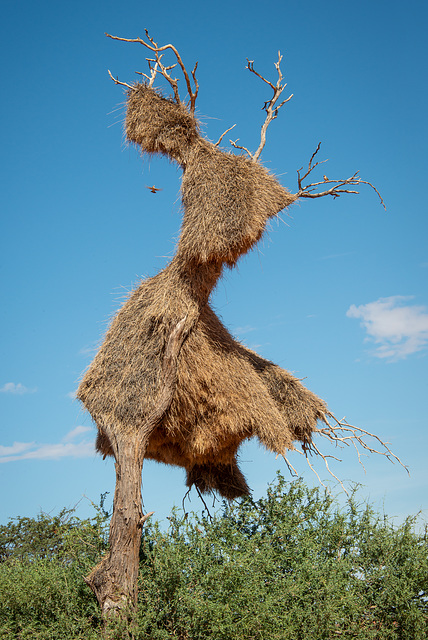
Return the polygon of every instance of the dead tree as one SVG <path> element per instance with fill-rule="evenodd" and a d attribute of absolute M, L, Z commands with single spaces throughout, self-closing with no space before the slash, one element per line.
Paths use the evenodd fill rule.
<path fill-rule="evenodd" d="M 288 372 L 236 342 L 210 307 L 209 298 L 226 265 L 233 268 L 239 258 L 260 240 L 269 219 L 301 198 L 339 197 L 344 193 L 357 193 L 354 187 L 371 183 L 361 180 L 356 172 L 348 179 L 307 182 L 320 163 L 316 159 L 320 144 L 312 156 L 305 173 L 298 172 L 298 191 L 290 194 L 258 161 L 266 141 L 267 128 L 292 96 L 282 99 L 284 85 L 278 53 L 276 84 L 256 72 L 252 61 L 247 61 L 247 69 L 270 87 L 273 96 L 263 104 L 267 116 L 262 126 L 259 147 L 253 152 L 231 140 L 232 147 L 245 153 L 237 155 L 218 148 L 227 130 L 215 145 L 202 137 L 194 113 L 199 88 L 196 76 L 197 63 L 190 75 L 174 45 L 158 46 L 146 31 L 146 39 L 112 39 L 138 43 L 152 52 L 143 82 L 128 85 L 110 76 L 127 90 L 126 137 L 146 154 L 160 153 L 177 162 L 183 169 L 182 192 L 183 220 L 176 254 L 164 270 L 139 285 L 116 315 L 96 356 L 79 385 L 78 396 L 98 426 L 97 448 L 104 456 L 113 455 L 116 463 L 116 487 L 108 553 L 85 580 L 95 593 L 104 614 L 136 602 L 139 546 L 144 519 L 141 507 L 141 472 L 145 457 L 186 469 L 188 487 L 195 485 L 199 492 L 216 491 L 230 500 L 250 491 L 236 460 L 241 442 L 255 436 L 266 448 L 282 456 L 293 473 L 286 452 L 300 446 L 308 461 L 313 453 L 327 460 L 313 440 L 316 433 L 337 444 L 351 444 L 375 451 L 364 438 L 373 435 L 334 418 L 325 403 Z M 189 100 L 186 105 L 180 98 L 177 79 L 171 73 L 176 66 L 182 71 Z M 172 90 L 172 97 L 165 97 L 153 85 L 158 76 L 165 78 Z M 376 452 L 397 460 L 386 445 L 379 441 L 382 448 Z M 173 53 L 174 64 L 164 63 L 165 53 Z"/>

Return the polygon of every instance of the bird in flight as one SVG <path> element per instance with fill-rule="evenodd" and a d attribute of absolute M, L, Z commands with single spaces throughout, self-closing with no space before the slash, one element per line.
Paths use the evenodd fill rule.
<path fill-rule="evenodd" d="M 162 190 L 163 189 L 157 188 L 153 185 L 154 186 L 147 186 L 146 184 L 146 188 L 147 188 L 152 192 L 150 193 L 155 193 Z"/>

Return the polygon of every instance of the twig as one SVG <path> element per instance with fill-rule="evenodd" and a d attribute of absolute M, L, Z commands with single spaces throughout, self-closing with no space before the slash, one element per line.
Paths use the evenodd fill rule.
<path fill-rule="evenodd" d="M 155 63 L 154 67 L 152 67 L 151 62 L 153 62 L 153 60 L 149 59 L 145 59 L 147 60 L 150 72 L 150 76 L 142 72 L 136 72 L 136 74 L 141 75 L 146 78 L 149 82 L 148 83 L 148 87 L 152 87 L 157 74 L 159 65 L 157 61 L 154 61 Z"/>
<path fill-rule="evenodd" d="M 221 135 L 219 139 L 214 145 L 214 146 L 218 146 L 225 135 L 230 131 L 237 125 L 235 123 L 233 126 L 228 129 Z"/>
<path fill-rule="evenodd" d="M 317 430 L 315 433 L 327 439 L 337 447 L 350 446 L 354 447 L 358 457 L 358 461 L 366 472 L 364 465 L 361 459 L 361 455 L 366 455 L 361 450 L 384 456 L 392 463 L 399 463 L 406 471 L 410 475 L 408 467 L 402 463 L 399 457 L 392 452 L 388 443 L 383 441 L 376 435 L 368 431 L 350 424 L 344 418 L 340 420 L 335 417 L 332 413 L 328 412 L 323 419 L 326 426 Z M 328 463 L 328 457 L 340 462 L 342 461 L 335 456 L 323 454 L 315 443 L 311 441 L 302 444 L 302 452 L 295 448 L 295 451 L 304 455 L 308 465 L 317 477 L 320 484 L 329 490 L 327 486 L 322 482 L 320 477 L 310 460 L 310 456 L 317 456 L 323 460 L 328 472 L 340 485 L 345 493 L 349 494 L 343 483 L 340 479 L 331 469 Z M 292 476 L 299 475 L 283 453 L 284 459 Z M 369 445 L 367 438 L 373 438 L 380 446 L 373 447 Z"/>
<path fill-rule="evenodd" d="M 247 69 L 258 77 L 264 82 L 270 86 L 273 91 L 273 95 L 271 99 L 265 102 L 262 108 L 266 113 L 266 117 L 261 129 L 261 138 L 259 146 L 255 153 L 252 156 L 253 162 L 257 161 L 265 145 L 267 129 L 271 121 L 275 119 L 278 115 L 279 109 L 290 100 L 294 96 L 292 94 L 278 105 L 276 104 L 281 94 L 287 85 L 287 83 L 282 84 L 283 76 L 280 67 L 282 56 L 278 50 L 278 61 L 274 64 L 279 76 L 275 85 L 260 74 L 254 69 L 254 61 L 247 59 Z"/>
<path fill-rule="evenodd" d="M 399 457 L 393 453 L 389 447 L 389 443 L 383 441 L 376 435 L 368 431 L 350 424 L 343 417 L 340 421 L 333 414 L 328 412 L 324 420 L 328 428 L 322 428 L 317 431 L 320 435 L 329 439 L 337 446 L 345 445 L 348 446 L 351 442 L 355 446 L 360 446 L 369 453 L 373 453 L 385 456 L 389 461 L 393 463 L 397 462 L 410 474 L 407 466 L 403 464 Z M 364 439 L 365 437 L 372 438 L 380 444 L 381 450 L 375 448 L 368 445 Z M 334 421 L 334 426 L 329 422 L 328 418 Z"/>
<path fill-rule="evenodd" d="M 314 443 L 311 443 L 311 447 L 315 452 L 318 455 L 323 458 L 326 468 L 329 474 L 337 480 L 346 494 L 349 495 L 345 487 L 342 482 L 331 470 L 328 464 L 327 459 L 328 457 L 332 457 L 334 458 L 334 456 L 326 456 L 319 451 L 319 450 Z M 307 456 L 306 457 L 306 458 L 309 464 L 309 462 Z M 338 460 L 336 457 L 335 459 Z"/>
<path fill-rule="evenodd" d="M 320 149 L 321 141 L 311 157 L 308 164 L 308 169 L 302 177 L 299 173 L 303 170 L 303 166 L 297 171 L 298 177 L 298 187 L 297 198 L 317 198 L 330 195 L 334 198 L 340 197 L 341 193 L 357 194 L 360 192 L 349 188 L 343 189 L 340 187 L 351 186 L 356 186 L 364 184 L 368 185 L 375 191 L 379 198 L 383 207 L 386 210 L 385 204 L 379 192 L 372 183 L 362 180 L 359 176 L 359 171 L 357 171 L 350 177 L 346 179 L 336 180 L 332 180 L 323 175 L 323 181 L 314 182 L 303 186 L 303 181 L 307 178 L 316 167 L 328 161 L 328 160 L 317 161 L 313 164 L 316 155 Z M 320 185 L 333 185 L 329 188 L 322 191 L 316 191 Z"/>
<path fill-rule="evenodd" d="M 254 69 L 254 60 L 247 60 L 247 65 L 245 68 L 266 83 L 273 90 L 273 95 L 271 99 L 266 101 L 262 108 L 266 113 L 266 117 L 260 132 L 260 143 L 257 150 L 253 153 L 246 148 L 238 144 L 238 140 L 229 140 L 230 144 L 236 149 L 246 152 L 253 162 L 257 162 L 266 143 L 266 137 L 267 129 L 270 124 L 278 115 L 279 110 L 293 97 L 293 93 L 279 104 L 277 104 L 279 97 L 287 85 L 287 83 L 282 84 L 283 77 L 281 67 L 282 55 L 278 50 L 278 62 L 275 62 L 275 68 L 278 74 L 278 79 L 275 84 L 267 79 Z"/>
<path fill-rule="evenodd" d="M 273 91 L 273 95 L 271 99 L 265 102 L 262 108 L 266 113 L 266 117 L 261 129 L 259 148 L 253 154 L 245 147 L 237 144 L 238 140 L 234 141 L 230 140 L 231 145 L 235 148 L 246 152 L 253 162 L 257 162 L 261 154 L 266 142 L 266 137 L 268 126 L 278 115 L 279 109 L 293 97 L 293 93 L 279 104 L 277 102 L 281 94 L 287 85 L 287 83 L 282 84 L 283 76 L 280 67 L 282 56 L 278 50 L 278 60 L 274 65 L 278 74 L 278 78 L 275 84 L 265 78 L 254 69 L 254 61 L 247 58 L 247 63 L 246 68 L 268 85 Z"/>
<path fill-rule="evenodd" d="M 199 497 L 204 505 L 210 520 L 212 523 L 213 518 L 212 517 L 208 507 L 205 501 L 199 488 L 195 485 L 195 487 Z"/>
<path fill-rule="evenodd" d="M 239 139 L 238 139 L 235 141 L 230 140 L 231 145 L 235 148 L 241 150 L 245 151 L 253 161 L 254 159 L 254 155 L 245 147 L 238 145 L 237 143 Z"/>
<path fill-rule="evenodd" d="M 111 70 L 108 70 L 108 74 L 115 84 L 124 86 L 130 89 L 134 88 L 130 85 L 126 83 L 119 81 L 117 77 L 115 78 L 110 71 Z"/>
<path fill-rule="evenodd" d="M 299 474 L 284 454 L 282 454 L 282 456 L 290 472 L 291 476 L 298 477 Z"/>
<path fill-rule="evenodd" d="M 190 112 L 194 114 L 196 99 L 198 94 L 199 86 L 196 76 L 197 62 L 190 74 L 193 80 L 194 88 L 193 90 L 190 77 L 180 55 L 174 45 L 170 44 L 159 46 L 149 34 L 147 29 L 144 30 L 149 43 L 140 38 L 133 39 L 117 37 L 107 33 L 105 35 L 110 38 L 116 40 L 133 43 L 139 43 L 155 53 L 155 60 L 150 60 L 150 62 L 154 62 L 158 64 L 160 74 L 169 82 L 173 89 L 176 102 L 180 101 L 178 90 L 177 79 L 171 77 L 167 72 L 176 66 L 164 66 L 161 61 L 162 55 L 158 55 L 161 51 L 172 50 L 183 73 L 185 80 L 188 94 L 190 99 L 189 104 Z M 153 70 L 149 63 L 149 67 L 152 73 Z M 153 82 L 152 75 L 149 79 Z"/>
<path fill-rule="evenodd" d="M 190 496 L 191 488 L 192 487 L 190 487 L 185 494 L 182 501 L 182 508 L 185 513 L 185 501 L 187 497 Z M 189 501 L 191 501 L 190 497 L 189 497 Z"/>
<path fill-rule="evenodd" d="M 140 519 L 139 524 L 141 527 L 154 513 L 154 511 L 153 511 L 146 514 Z"/>

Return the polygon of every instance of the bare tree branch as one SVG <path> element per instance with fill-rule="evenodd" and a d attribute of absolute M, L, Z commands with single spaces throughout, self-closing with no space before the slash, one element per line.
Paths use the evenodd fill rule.
<path fill-rule="evenodd" d="M 231 145 L 235 148 L 241 150 L 245 151 L 253 161 L 254 159 L 254 155 L 245 147 L 238 145 L 237 143 L 239 139 L 238 139 L 235 141 L 230 140 Z"/>
<path fill-rule="evenodd" d="M 142 527 L 145 522 L 156 512 L 152 511 L 142 516 L 139 522 L 139 526 L 141 526 Z"/>
<path fill-rule="evenodd" d="M 264 82 L 270 86 L 273 91 L 273 95 L 271 99 L 265 102 L 262 108 L 266 113 L 266 117 L 261 129 L 261 140 L 258 148 L 252 156 L 253 161 L 256 162 L 260 156 L 266 142 L 266 135 L 268 126 L 278 115 L 279 109 L 293 97 L 293 93 L 279 104 L 277 106 L 277 102 L 281 94 L 287 85 L 287 83 L 282 84 L 283 76 L 280 67 L 282 56 L 278 50 L 278 61 L 274 64 L 279 76 L 275 85 L 260 74 L 254 69 L 254 61 L 247 59 L 247 69 L 258 77 Z"/>
<path fill-rule="evenodd" d="M 282 456 L 285 462 L 286 463 L 292 477 L 298 477 L 299 475 L 295 468 L 294 467 L 290 462 L 285 455 L 286 454 L 282 454 Z"/>
<path fill-rule="evenodd" d="M 154 60 L 150 59 L 145 59 L 147 60 L 150 72 L 150 76 L 142 72 L 136 72 L 136 74 L 144 76 L 149 82 L 148 83 L 148 87 L 152 87 L 158 71 L 159 65 L 157 64 L 159 63 Z M 151 62 L 155 62 L 154 66 L 152 66 Z"/>
<path fill-rule="evenodd" d="M 386 457 L 390 462 L 400 464 L 406 471 L 410 475 L 408 467 L 390 450 L 389 443 L 383 441 L 376 435 L 368 431 L 350 424 L 344 418 L 340 420 L 335 417 L 332 413 L 327 413 L 324 419 L 325 427 L 318 429 L 315 433 L 327 439 L 337 447 L 353 446 L 358 456 L 358 461 L 366 472 L 361 456 L 371 453 L 377 454 Z M 323 460 L 327 471 L 340 485 L 345 493 L 349 495 L 347 490 L 342 481 L 331 469 L 328 462 L 328 458 L 341 462 L 339 458 L 333 455 L 329 455 L 323 454 L 318 446 L 313 441 L 302 443 L 302 452 L 298 449 L 293 450 L 305 456 L 307 464 L 316 476 L 321 485 L 328 489 L 328 488 L 322 481 L 318 473 L 311 462 L 311 457 L 318 457 Z M 284 454 L 283 457 L 292 476 L 298 476 L 299 474 Z M 374 440 L 378 444 L 370 445 L 370 440 Z"/>
<path fill-rule="evenodd" d="M 124 86 L 131 89 L 133 88 L 132 86 L 126 83 L 119 81 L 118 78 L 113 78 L 115 77 L 111 74 L 110 70 L 108 70 L 108 74 L 115 84 Z"/>
<path fill-rule="evenodd" d="M 383 441 L 376 435 L 368 431 L 350 424 L 347 422 L 345 417 L 340 420 L 335 417 L 333 413 L 328 413 L 325 419 L 326 428 L 322 428 L 317 432 L 322 436 L 327 438 L 336 445 L 340 446 L 344 445 L 349 446 L 350 443 L 355 444 L 367 452 L 385 456 L 390 462 L 395 463 L 397 462 L 409 473 L 407 466 L 403 464 L 399 457 L 393 453 L 389 447 L 389 443 Z M 371 438 L 377 442 L 377 448 L 371 446 L 366 442 L 365 438 Z M 332 425 L 329 419 L 334 422 Z"/>
<path fill-rule="evenodd" d="M 194 85 L 193 89 L 190 77 L 180 55 L 174 45 L 170 44 L 159 46 L 149 34 L 147 29 L 144 30 L 149 43 L 139 37 L 134 39 L 117 37 L 107 33 L 105 35 L 112 39 L 127 42 L 132 42 L 141 44 L 155 53 L 155 60 L 148 59 L 151 73 L 149 80 L 152 86 L 154 78 L 153 73 L 154 68 L 150 67 L 152 62 L 158 65 L 158 70 L 156 67 L 156 72 L 159 72 L 169 83 L 173 89 L 175 99 L 178 103 L 180 99 L 178 92 L 178 80 L 171 77 L 168 71 L 177 65 L 165 66 L 162 62 L 162 55 L 158 55 L 163 51 L 172 50 L 175 56 L 184 76 L 189 97 L 189 108 L 191 113 L 194 114 L 196 99 L 198 94 L 199 86 L 196 76 L 197 62 L 190 74 Z"/>
<path fill-rule="evenodd" d="M 321 142 L 320 142 L 311 157 L 308 164 L 308 169 L 302 177 L 299 173 L 303 170 L 303 166 L 297 171 L 298 177 L 298 191 L 296 195 L 300 198 L 317 198 L 330 195 L 334 198 L 340 197 L 342 193 L 358 194 L 360 192 L 347 188 L 343 189 L 340 187 L 355 186 L 365 184 L 369 185 L 377 194 L 385 211 L 386 206 L 379 192 L 372 183 L 362 180 L 359 176 L 359 171 L 355 172 L 352 176 L 346 179 L 336 180 L 329 179 L 324 174 L 323 181 L 313 182 L 303 186 L 303 182 L 312 172 L 319 165 L 329 160 L 324 160 L 313 163 L 317 153 L 320 150 Z M 333 185 L 321 191 L 317 190 L 320 185 Z"/>
<path fill-rule="evenodd" d="M 220 143 L 224 136 L 236 126 L 236 124 L 233 125 L 228 129 L 221 135 L 219 139 L 214 145 L 215 146 L 219 146 Z"/>
<path fill-rule="evenodd" d="M 237 144 L 238 140 L 234 141 L 230 140 L 230 144 L 235 148 L 246 152 L 253 162 L 257 162 L 266 143 L 266 137 L 268 126 L 278 115 L 279 109 L 293 97 L 293 93 L 279 104 L 277 103 L 280 96 L 287 85 L 287 83 L 282 84 L 283 76 L 280 67 L 282 56 L 278 50 L 278 60 L 274 65 L 278 74 L 278 78 L 276 84 L 274 84 L 259 73 L 254 68 L 254 61 L 247 59 L 247 63 L 246 68 L 269 86 L 273 90 L 273 95 L 271 99 L 266 101 L 262 108 L 266 113 L 266 117 L 261 129 L 259 148 L 253 154 L 245 147 Z"/>
<path fill-rule="evenodd" d="M 108 38 L 126 42 L 135 42 L 141 44 L 155 53 L 155 58 L 146 58 L 150 71 L 150 75 L 141 72 L 137 72 L 148 80 L 148 86 L 152 87 L 156 76 L 159 72 L 168 82 L 172 88 L 176 102 L 180 102 L 178 86 L 178 79 L 171 76 L 170 71 L 179 65 L 184 76 L 190 100 L 189 105 L 190 112 L 194 113 L 199 87 L 196 77 L 197 61 L 189 77 L 189 75 L 180 55 L 174 45 L 170 44 L 159 46 L 145 29 L 146 38 L 148 42 L 140 38 L 131 39 L 105 34 Z M 368 184 L 376 193 L 386 211 L 386 206 L 380 193 L 372 183 L 361 179 L 358 171 L 348 178 L 336 180 L 323 176 L 323 180 L 302 184 L 319 165 L 328 160 L 314 161 L 320 149 L 321 143 L 318 143 L 317 147 L 310 159 L 306 171 L 302 176 L 303 167 L 297 170 L 298 180 L 298 190 L 296 194 L 298 198 L 318 198 L 326 196 L 337 198 L 344 194 L 359 194 L 358 190 L 350 188 Z M 229 143 L 237 150 L 244 151 L 253 162 L 257 162 L 265 145 L 268 126 L 278 115 L 279 109 L 292 98 L 293 94 L 278 104 L 279 99 L 287 84 L 283 82 L 283 75 L 280 67 L 282 60 L 282 56 L 278 50 L 278 60 L 274 65 L 278 75 L 276 83 L 271 82 L 254 69 L 254 61 L 247 59 L 246 68 L 271 88 L 273 92 L 271 99 L 265 102 L 262 108 L 266 113 L 266 117 L 261 129 L 259 148 L 253 153 L 246 147 L 238 144 L 238 139 Z M 163 52 L 171 49 L 176 57 L 177 63 L 167 66 L 162 62 Z M 132 85 L 120 81 L 108 71 L 109 75 L 115 83 L 132 89 Z M 223 138 L 235 125 L 225 131 L 214 146 L 218 146 Z M 191 75 L 194 85 L 192 90 Z"/>

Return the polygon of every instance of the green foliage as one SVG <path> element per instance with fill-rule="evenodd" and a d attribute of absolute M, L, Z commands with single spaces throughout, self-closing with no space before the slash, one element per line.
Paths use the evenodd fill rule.
<path fill-rule="evenodd" d="M 104 502 L 107 494 L 102 494 L 99 507 L 94 505 L 96 513 L 95 518 L 82 520 L 75 516 L 75 509 L 62 509 L 58 515 L 54 516 L 44 513 L 39 514 L 36 518 L 20 517 L 13 519 L 6 525 L 0 525 L 0 563 L 9 560 L 28 561 L 44 559 L 59 559 L 64 563 L 88 556 L 92 558 L 97 557 L 106 547 L 107 537 L 106 522 L 109 516 L 108 512 L 104 508 Z"/>
<path fill-rule="evenodd" d="M 255 502 L 248 498 L 224 508 L 223 514 L 212 522 L 205 517 L 188 519 L 174 512 L 166 535 L 155 525 L 145 529 L 140 577 L 139 638 L 226 639 L 278 639 L 284 640 L 346 638 L 399 638 L 405 640 L 426 639 L 428 629 L 428 555 L 427 536 L 413 533 L 412 518 L 396 529 L 385 519 L 375 515 L 368 505 L 358 505 L 355 494 L 349 501 L 346 510 L 340 510 L 330 496 L 317 488 L 309 490 L 302 482 L 288 483 L 279 475 L 277 483 L 268 490 L 267 497 Z"/>
<path fill-rule="evenodd" d="M 30 639 L 39 640 L 85 639 L 99 638 L 101 619 L 98 606 L 82 579 L 93 567 L 107 547 L 108 519 L 109 514 L 104 510 L 104 496 L 102 496 L 100 507 L 95 507 L 96 513 L 92 519 L 79 519 L 72 510 L 63 509 L 58 515 L 52 517 L 43 513 L 34 518 L 19 517 L 10 521 L 8 525 L 0 526 L 0 640 Z"/>
<path fill-rule="evenodd" d="M 301 482 L 287 482 L 279 475 L 265 497 L 258 501 L 248 498 L 223 507 L 222 511 L 211 520 L 207 514 L 189 515 L 173 510 L 167 531 L 155 522 L 146 522 L 141 546 L 138 607 L 127 630 L 135 640 L 165 640 L 171 638 L 183 640 L 330 640 L 334 638 L 386 640 L 424 640 L 428 635 L 428 532 L 416 532 L 414 517 L 397 528 L 366 504 L 359 504 L 357 491 L 343 508 L 320 488 L 310 489 Z M 124 638 L 123 629 L 103 631 L 96 602 L 82 579 L 99 558 L 105 547 L 106 515 L 101 511 L 91 520 L 79 520 L 72 514 L 63 512 L 59 534 L 52 533 L 53 519 L 42 516 L 32 521 L 21 518 L 0 529 L 0 547 L 3 560 L 0 564 L 0 639 L 61 639 Z"/>

